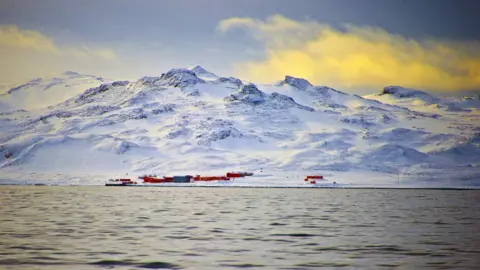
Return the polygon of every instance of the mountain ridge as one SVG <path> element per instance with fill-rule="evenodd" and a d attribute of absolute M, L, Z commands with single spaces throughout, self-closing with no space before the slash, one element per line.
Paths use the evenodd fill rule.
<path fill-rule="evenodd" d="M 314 86 L 305 79 L 288 76 L 279 83 L 269 85 L 249 83 L 233 77 L 221 77 L 198 66 L 191 68 L 172 69 L 156 77 L 145 77 L 128 81 L 109 81 L 93 76 L 87 80 L 78 73 L 68 73 L 60 86 L 76 83 L 89 85 L 61 102 L 31 108 L 6 97 L 21 94 L 21 91 L 48 94 L 44 89 L 45 80 L 0 97 L 0 103 L 10 104 L 14 110 L 0 112 L 0 150 L 0 172 L 6 175 L 19 175 L 23 172 L 36 175 L 63 175 L 67 182 L 86 171 L 101 175 L 127 172 L 131 174 L 148 173 L 152 171 L 168 173 L 194 173 L 198 171 L 243 170 L 279 172 L 271 181 L 289 181 L 278 175 L 303 171 L 330 174 L 362 172 L 390 175 L 401 174 L 413 181 L 456 181 L 460 184 L 476 184 L 480 174 L 476 168 L 480 164 L 478 110 L 474 106 L 467 108 L 462 100 L 452 104 L 462 109 L 454 110 L 442 106 L 452 101 L 432 96 L 433 104 L 419 106 L 416 97 L 424 95 L 418 90 L 405 91 L 401 88 L 386 87 L 381 93 L 362 97 L 324 86 Z M 387 96 L 396 96 L 388 102 L 381 100 Z M 355 179 L 360 183 L 369 179 Z"/>

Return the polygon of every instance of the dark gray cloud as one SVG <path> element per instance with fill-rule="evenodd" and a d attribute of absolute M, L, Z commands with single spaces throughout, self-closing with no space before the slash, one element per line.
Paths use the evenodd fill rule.
<path fill-rule="evenodd" d="M 261 19 L 277 13 L 296 20 L 303 20 L 307 18 L 336 26 L 347 23 L 380 27 L 389 32 L 415 38 L 430 36 L 455 39 L 480 39 L 480 30 L 477 19 L 480 2 L 473 0 L 326 0 L 260 0 L 212 0 L 196 1 L 184 0 L 166 1 L 144 0 L 135 1 L 121 0 L 84 0 L 80 1 L 66 0 L 2 0 L 0 4 L 0 24 L 15 24 L 22 27 L 46 31 L 52 33 L 66 31 L 90 40 L 118 40 L 128 38 L 141 38 L 147 40 L 160 40 L 164 39 L 185 40 L 192 38 L 209 38 L 218 21 L 230 17 L 249 17 Z"/>

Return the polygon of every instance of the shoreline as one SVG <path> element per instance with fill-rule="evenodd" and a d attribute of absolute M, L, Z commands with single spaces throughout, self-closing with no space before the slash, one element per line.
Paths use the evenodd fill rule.
<path fill-rule="evenodd" d="M 38 183 L 34 184 L 22 184 L 4 183 L 0 183 L 0 186 L 24 186 L 47 187 L 108 187 L 112 188 L 119 187 L 128 188 L 126 187 L 139 188 L 238 188 L 261 189 L 338 189 L 361 190 L 466 190 L 480 190 L 480 187 L 429 187 L 399 186 L 340 186 L 342 185 L 334 186 L 312 186 L 304 185 L 306 186 L 296 185 L 134 185 L 116 186 L 94 185 L 63 185 Z"/>

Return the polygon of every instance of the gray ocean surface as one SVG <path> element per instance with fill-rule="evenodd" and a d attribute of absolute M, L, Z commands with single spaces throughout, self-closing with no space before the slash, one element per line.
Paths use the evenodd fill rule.
<path fill-rule="evenodd" d="M 319 268 L 362 269 L 480 269 L 480 191 L 430 190 L 375 190 L 307 189 L 170 188 L 5 186 L 0 186 L 0 269 L 235 269 L 239 268 L 262 269 L 314 269 Z"/>

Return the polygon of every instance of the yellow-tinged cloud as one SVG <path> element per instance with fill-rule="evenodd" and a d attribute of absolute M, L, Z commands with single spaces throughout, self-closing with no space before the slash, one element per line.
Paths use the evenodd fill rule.
<path fill-rule="evenodd" d="M 352 89 L 359 88 L 378 88 L 388 85 L 399 85 L 415 88 L 447 91 L 480 89 L 480 42 L 465 42 L 443 41 L 430 39 L 420 40 L 407 39 L 399 35 L 391 34 L 379 28 L 346 26 L 344 32 L 313 21 L 298 22 L 276 14 L 264 21 L 247 18 L 231 18 L 221 21 L 218 26 L 219 31 L 225 32 L 235 28 L 241 28 L 250 31 L 254 37 L 265 43 L 266 49 L 266 60 L 250 61 L 238 64 L 237 69 L 240 76 L 257 82 L 271 82 L 288 75 L 306 78 L 315 84 L 330 85 L 335 87 Z"/>
<path fill-rule="evenodd" d="M 28 50 L 43 53 L 62 54 L 77 57 L 98 57 L 108 59 L 112 59 L 116 58 L 115 52 L 109 49 L 91 49 L 83 45 L 82 47 L 66 46 L 61 47 L 56 45 L 52 39 L 37 31 L 21 29 L 14 25 L 0 25 L 0 44 L 4 49 L 8 47 L 11 48 Z"/>
<path fill-rule="evenodd" d="M 112 71 L 121 68 L 119 60 L 114 50 L 100 46 L 74 45 L 59 45 L 51 38 L 37 31 L 21 29 L 13 25 L 0 25 L 0 57 L 2 64 L 0 67 L 0 80 L 10 81 L 16 81 L 34 77 L 44 76 L 66 70 L 72 70 L 89 73 L 108 71 Z"/>
<path fill-rule="evenodd" d="M 36 51 L 51 52 L 57 52 L 58 48 L 54 45 L 53 41 L 39 32 L 35 31 L 27 30 L 21 30 L 16 26 L 10 25 L 5 26 L 0 26 L 0 44 L 14 47 L 18 47 L 26 49 L 31 49 Z"/>

